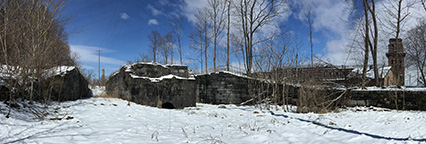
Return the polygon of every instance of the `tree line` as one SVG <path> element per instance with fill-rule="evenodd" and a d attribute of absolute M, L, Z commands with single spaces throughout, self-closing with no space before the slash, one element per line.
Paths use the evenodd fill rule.
<path fill-rule="evenodd" d="M 26 104 L 19 100 L 29 100 L 31 104 L 34 99 L 41 100 L 47 103 L 52 93 L 52 88 L 60 84 L 50 78 L 52 68 L 59 66 L 73 66 L 77 64 L 72 57 L 68 43 L 68 34 L 65 30 L 65 25 L 68 19 L 62 16 L 65 4 L 65 0 L 0 0 L 0 7 L 0 72 L 2 75 L 1 79 L 6 83 L 10 90 L 6 96 L 10 107 L 12 103 L 19 103 Z M 42 114 L 36 110 L 28 107 L 37 116 L 42 117 Z"/>
<path fill-rule="evenodd" d="M 264 69 L 265 65 L 258 64 L 266 58 L 261 56 L 262 51 L 267 51 L 271 43 L 277 43 L 288 42 L 284 45 L 290 46 L 295 52 L 287 57 L 292 64 L 286 66 L 297 67 L 303 65 L 313 67 L 320 62 L 314 62 L 315 59 L 324 62 L 321 58 L 314 57 L 313 32 L 314 17 L 312 14 L 313 5 L 305 2 L 300 8 L 304 15 L 306 25 L 308 26 L 309 41 L 302 41 L 298 40 L 297 36 L 285 36 L 288 40 L 280 41 L 284 35 L 293 35 L 285 31 L 280 27 L 275 25 L 278 20 L 284 13 L 288 13 L 292 3 L 284 0 L 207 0 L 207 5 L 197 9 L 195 13 L 194 28 L 189 37 L 191 43 L 189 47 L 196 52 L 197 56 L 190 59 L 198 61 L 201 73 L 207 73 L 213 71 L 218 71 L 218 64 L 221 63 L 227 66 L 225 70 L 230 70 L 232 57 L 236 58 L 239 63 L 243 63 L 246 74 L 250 75 L 251 73 Z M 353 41 L 357 49 L 363 50 L 359 55 L 363 55 L 362 72 L 362 88 L 368 82 L 366 74 L 370 64 L 375 75 L 373 81 L 375 86 L 381 86 L 382 80 L 380 77 L 381 74 L 378 54 L 382 48 L 381 41 L 385 35 L 391 35 L 396 39 L 401 38 L 401 33 L 409 31 L 404 27 L 412 15 L 409 11 L 415 3 L 419 3 L 424 7 L 425 3 L 424 0 L 405 0 L 391 1 L 388 5 L 382 4 L 384 12 L 378 12 L 377 4 L 376 0 L 353 0 L 345 2 L 353 4 L 353 8 L 348 25 L 352 26 L 354 35 L 363 39 L 354 38 Z M 153 31 L 148 37 L 151 43 L 150 48 L 155 62 L 162 58 L 164 63 L 170 63 L 170 59 L 174 54 L 173 45 L 178 39 L 180 62 L 182 65 L 182 53 L 180 41 L 182 38 L 182 16 L 179 21 L 173 20 L 169 22 L 173 31 L 163 36 L 157 31 Z M 307 42 L 310 48 L 310 53 L 300 52 L 300 48 Z M 275 27 L 280 30 L 265 34 L 264 29 Z M 413 55 L 408 53 L 407 61 L 413 61 Z M 385 17 L 379 16 L 378 13 L 387 15 Z M 411 47 L 406 47 L 408 52 Z M 408 37 L 404 33 L 403 38 Z M 273 66 L 283 68 L 285 66 Z M 420 73 L 424 73 L 419 67 Z M 407 64 L 414 64 L 414 62 L 410 62 Z M 274 47 L 282 49 L 284 47 Z M 354 55 L 351 57 L 360 57 Z M 212 70 L 208 69 L 212 66 Z"/>
<path fill-rule="evenodd" d="M 262 27 L 269 26 L 276 26 L 272 23 L 283 13 L 289 10 L 284 7 L 286 1 L 278 0 L 265 1 L 261 0 L 207 0 L 207 6 L 198 9 L 195 14 L 194 31 L 192 31 L 189 37 L 192 43 L 189 48 L 198 51 L 199 55 L 194 59 L 199 62 L 201 71 L 208 72 L 208 67 L 209 61 L 213 62 L 213 71 L 217 71 L 219 62 L 220 54 L 224 54 L 223 60 L 226 65 L 226 70 L 230 70 L 231 61 L 232 54 L 238 55 L 236 57 L 241 59 L 245 65 L 246 73 L 252 73 L 254 65 L 256 46 L 265 41 L 273 37 L 278 35 L 278 32 L 265 37 L 260 38 Z M 157 31 L 152 31 L 148 36 L 150 43 L 149 47 L 152 54 L 153 61 L 158 61 L 160 56 L 164 63 L 173 63 L 168 59 L 174 55 L 173 45 L 177 40 L 179 50 L 180 62 L 182 65 L 182 54 L 180 41 L 183 29 L 182 24 L 182 17 L 169 21 L 172 31 L 163 36 Z"/>

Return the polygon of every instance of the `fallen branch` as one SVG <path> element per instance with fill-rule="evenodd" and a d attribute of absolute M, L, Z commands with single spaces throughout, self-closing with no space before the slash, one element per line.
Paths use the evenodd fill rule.
<path fill-rule="evenodd" d="M 342 97 L 347 93 L 352 90 L 350 89 L 346 89 L 341 95 L 334 99 L 325 107 L 326 109 L 330 106 L 336 101 L 340 99 Z"/>
<path fill-rule="evenodd" d="M 253 101 L 255 99 L 253 98 L 250 99 L 244 102 L 240 103 L 240 105 L 244 105 L 248 103 Z"/>

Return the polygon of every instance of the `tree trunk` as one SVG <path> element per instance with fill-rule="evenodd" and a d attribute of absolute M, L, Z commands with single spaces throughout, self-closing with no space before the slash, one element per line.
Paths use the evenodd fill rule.
<path fill-rule="evenodd" d="M 228 16 L 227 29 L 227 48 L 226 53 L 227 57 L 226 62 L 227 60 L 226 65 L 226 70 L 229 71 L 230 71 L 230 53 L 229 55 L 230 49 L 230 16 L 231 18 L 230 14 L 231 2 L 232 1 L 228 0 L 228 7 L 227 12 Z"/>
<path fill-rule="evenodd" d="M 205 64 L 205 70 L 207 75 L 208 71 L 208 66 L 207 62 L 208 64 L 207 57 L 208 57 L 207 54 L 207 50 L 208 46 L 207 48 L 208 41 L 206 40 L 208 40 L 207 36 L 208 38 L 207 33 L 207 24 L 208 23 L 204 22 L 204 48 Z"/>
<path fill-rule="evenodd" d="M 364 46 L 365 49 L 364 54 L 364 63 L 362 79 L 362 88 L 365 89 L 366 89 L 365 82 L 366 84 L 366 74 L 368 66 L 368 61 L 369 45 L 368 47 L 369 39 L 369 25 L 367 7 L 367 0 L 363 0 L 363 4 L 365 19 L 365 29 Z"/>

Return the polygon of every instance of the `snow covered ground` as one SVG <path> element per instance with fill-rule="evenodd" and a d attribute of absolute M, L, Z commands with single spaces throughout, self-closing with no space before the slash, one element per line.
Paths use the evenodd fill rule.
<path fill-rule="evenodd" d="M 311 113 L 301 114 L 290 112 L 260 110 L 252 106 L 222 105 L 226 108 L 221 108 L 217 105 L 203 104 L 199 103 L 196 107 L 191 107 L 183 109 L 160 109 L 136 104 L 119 99 L 94 97 L 93 98 L 61 103 L 51 108 L 57 111 L 56 115 L 65 118 L 61 120 L 48 120 L 42 121 L 36 120 L 15 111 L 9 119 L 5 118 L 7 107 L 1 102 L 0 106 L 0 143 L 138 143 L 258 143 L 420 143 L 426 143 L 426 112 L 416 111 L 399 111 L 368 107 L 358 107 L 343 109 L 339 113 L 316 114 Z M 94 90 L 94 94 L 98 94 L 102 90 Z"/>

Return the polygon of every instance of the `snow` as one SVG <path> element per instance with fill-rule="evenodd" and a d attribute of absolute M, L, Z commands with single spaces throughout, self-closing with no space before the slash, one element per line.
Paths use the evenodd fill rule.
<path fill-rule="evenodd" d="M 90 86 L 89 84 L 89 87 L 92 91 L 93 96 L 102 96 L 104 94 L 105 90 L 105 86 Z"/>
<path fill-rule="evenodd" d="M 0 80 L 0 86 L 3 86 L 7 84 L 1 79 Z"/>
<path fill-rule="evenodd" d="M 169 68 L 168 67 L 159 63 L 155 62 L 136 62 L 138 63 L 134 63 L 130 65 L 125 65 L 129 68 L 135 65 L 139 64 L 143 64 L 152 65 L 161 66 L 165 68 Z"/>
<path fill-rule="evenodd" d="M 56 75 L 65 75 L 66 73 L 75 69 L 75 66 L 57 66 L 59 67 L 55 67 L 50 70 Z"/>
<path fill-rule="evenodd" d="M 381 78 L 384 78 L 390 70 L 391 68 L 391 66 L 385 66 L 383 67 L 379 67 L 378 72 L 379 72 L 379 76 L 381 76 Z M 349 76 L 354 77 L 352 76 L 362 75 L 363 68 L 361 67 L 357 67 L 353 69 L 349 75 Z M 366 76 L 368 78 L 372 78 L 372 79 L 376 78 L 374 76 L 374 70 L 372 69 L 367 69 Z"/>
<path fill-rule="evenodd" d="M 212 73 L 216 74 L 223 73 L 230 74 L 238 77 L 247 78 L 251 78 L 245 75 L 232 72 L 228 71 L 217 71 L 219 72 L 214 72 L 206 74 L 198 74 L 195 76 L 207 75 L 211 75 Z"/>
<path fill-rule="evenodd" d="M 244 75 L 232 72 L 228 71 L 221 71 L 221 72 L 234 75 L 237 76 L 245 78 L 249 78 L 245 75 Z M 217 72 L 216 71 L 216 73 L 217 73 Z"/>
<path fill-rule="evenodd" d="M 353 89 L 356 91 L 426 91 L 426 87 L 403 87 L 399 88 L 393 87 L 380 87 L 372 86 L 370 87 L 366 87 L 366 89 Z"/>
<path fill-rule="evenodd" d="M 378 70 L 379 76 L 382 78 L 384 78 L 390 70 L 391 68 L 391 66 L 387 66 L 385 67 L 380 67 Z M 374 79 L 375 78 L 374 74 L 374 70 L 373 69 L 369 69 L 366 74 L 366 77 Z M 361 73 L 362 75 L 362 70 Z"/>
<path fill-rule="evenodd" d="M 185 80 L 194 80 L 196 79 L 192 76 L 188 78 L 178 76 L 170 74 L 168 75 L 162 76 L 158 78 L 153 78 L 149 77 L 139 76 L 132 74 L 130 74 L 131 77 L 135 79 L 148 79 L 152 82 L 159 82 L 163 80 L 164 79 L 173 79 L 173 78 Z"/>
<path fill-rule="evenodd" d="M 171 67 L 176 66 L 178 67 L 179 66 L 186 66 L 188 65 L 178 64 L 166 64 L 166 66 L 173 66 Z"/>
<path fill-rule="evenodd" d="M 16 75 L 17 75 L 21 72 L 21 68 L 16 68 L 13 66 L 2 65 L 0 68 L 0 78 L 9 77 L 10 77 L 11 74 L 13 79 L 14 77 L 15 79 Z M 51 77 L 49 76 L 56 75 L 64 75 L 68 72 L 73 70 L 77 67 L 73 66 L 58 66 L 44 71 L 47 75 L 45 76 Z M 27 71 L 30 72 L 30 70 Z M 17 74 L 15 73 L 19 73 Z"/>
<path fill-rule="evenodd" d="M 21 71 L 20 70 L 19 66 L 18 69 L 13 66 L 1 65 L 0 68 L 0 79 L 3 78 L 1 79 L 6 79 L 10 78 L 14 79 L 16 76 L 15 74 L 11 74 L 13 73 Z"/>
<path fill-rule="evenodd" d="M 342 109 L 337 113 L 316 114 L 312 113 L 302 114 L 291 112 L 260 110 L 252 106 L 222 105 L 226 108 L 221 108 L 217 105 L 204 104 L 198 103 L 196 107 L 190 107 L 183 109 L 162 109 L 140 105 L 123 100 L 111 98 L 91 97 L 93 98 L 61 103 L 52 107 L 58 109 L 56 115 L 62 117 L 74 117 L 68 120 L 46 120 L 42 121 L 36 120 L 17 112 L 19 110 L 13 110 L 11 118 L 7 119 L 5 115 L 8 110 L 3 102 L 0 103 L 0 143 L 114 143 L 413 143 L 426 142 L 426 112 L 418 111 L 400 111 L 371 107 L 357 107 Z M 96 87 L 93 91 L 103 91 Z"/>
<path fill-rule="evenodd" d="M 148 79 L 152 82 L 159 82 L 163 80 L 164 79 L 170 79 L 175 78 L 180 79 L 195 80 L 195 78 L 190 70 L 190 77 L 187 78 L 174 75 L 169 74 L 158 78 L 154 78 L 141 76 L 136 76 L 138 75 L 132 74 L 135 72 L 131 69 L 133 65 L 141 64 L 154 65 L 161 66 L 167 69 L 170 67 L 168 66 L 185 66 L 187 65 L 171 64 L 163 65 L 159 63 L 155 62 L 140 62 L 131 64 L 123 65 L 122 68 L 118 71 L 110 75 L 113 76 L 114 76 L 118 74 L 123 67 L 124 67 L 125 68 L 124 72 L 129 73 L 132 78 L 137 78 Z"/>

